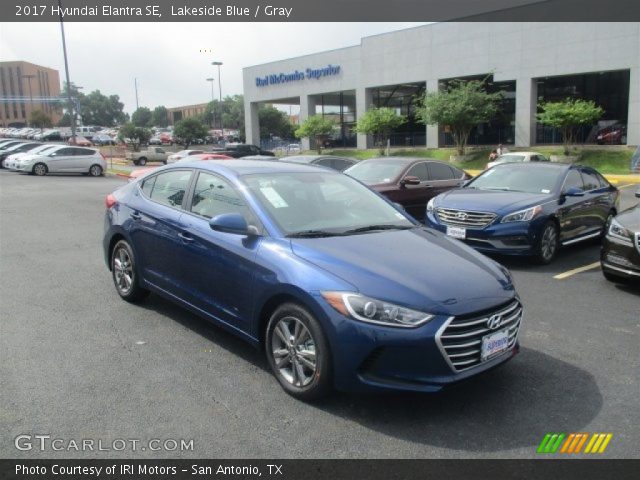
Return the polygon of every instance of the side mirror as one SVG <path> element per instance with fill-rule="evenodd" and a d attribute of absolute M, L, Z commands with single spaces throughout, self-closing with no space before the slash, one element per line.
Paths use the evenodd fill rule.
<path fill-rule="evenodd" d="M 636 190 L 635 195 L 635 197 L 638 198 L 640 198 L 640 187 Z"/>
<path fill-rule="evenodd" d="M 240 235 L 258 235 L 258 229 L 254 226 L 249 226 L 243 216 L 237 213 L 228 213 L 216 216 L 210 219 L 209 223 L 211 230 Z"/>
<path fill-rule="evenodd" d="M 402 179 L 400 183 L 402 186 L 411 185 L 419 185 L 421 182 L 419 178 L 414 176 L 407 176 Z"/>
<path fill-rule="evenodd" d="M 564 192 L 564 195 L 568 197 L 580 197 L 585 195 L 585 194 L 584 190 L 579 188 L 580 187 L 572 187 L 570 188 Z"/>

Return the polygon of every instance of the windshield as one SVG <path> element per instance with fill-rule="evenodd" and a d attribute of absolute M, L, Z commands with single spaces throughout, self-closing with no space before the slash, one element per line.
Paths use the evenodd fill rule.
<path fill-rule="evenodd" d="M 499 166 L 485 172 L 468 184 L 466 188 L 470 188 L 482 190 L 491 190 L 514 191 L 530 193 L 541 193 L 546 194 L 550 193 L 554 190 L 560 176 L 564 171 L 557 168 L 531 168 L 507 166 Z"/>
<path fill-rule="evenodd" d="M 307 234 L 316 236 L 358 233 L 354 230 L 363 229 L 367 231 L 400 228 L 412 228 L 414 224 L 384 200 L 367 188 L 350 178 L 339 173 L 323 172 L 289 172 L 285 173 L 254 174 L 241 177 L 253 195 L 263 206 L 284 233 L 288 235 Z"/>
<path fill-rule="evenodd" d="M 406 167 L 406 163 L 395 160 L 384 160 L 382 161 L 363 161 L 347 169 L 344 173 L 357 179 L 366 184 L 374 184 L 389 183 L 399 176 L 402 171 Z"/>

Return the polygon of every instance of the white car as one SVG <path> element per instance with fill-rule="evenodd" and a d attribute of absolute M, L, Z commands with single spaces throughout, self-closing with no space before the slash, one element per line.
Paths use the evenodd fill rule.
<path fill-rule="evenodd" d="M 47 151 L 59 146 L 60 145 L 48 144 L 44 144 L 26 152 L 21 152 L 9 155 L 4 161 L 3 164 L 6 169 L 14 171 L 16 170 L 16 165 L 18 160 L 23 157 L 29 155 L 42 154 Z"/>
<path fill-rule="evenodd" d="M 37 154 L 32 154 L 26 155 L 16 160 L 15 165 L 15 169 L 21 172 L 32 173 L 39 176 L 45 175 L 48 173 L 82 173 L 97 177 L 103 174 L 107 166 L 105 158 L 97 150 L 88 148 L 62 145 L 58 145 L 54 148 Z"/>
<path fill-rule="evenodd" d="M 174 163 L 192 155 L 206 153 L 202 150 L 182 150 L 178 152 L 175 153 L 167 157 L 167 164 L 169 164 Z"/>
<path fill-rule="evenodd" d="M 515 163 L 535 161 L 539 161 L 546 162 L 550 160 L 538 152 L 510 152 L 504 154 L 500 156 L 495 160 L 488 163 L 486 169 L 489 169 L 497 165 L 505 163 Z"/>

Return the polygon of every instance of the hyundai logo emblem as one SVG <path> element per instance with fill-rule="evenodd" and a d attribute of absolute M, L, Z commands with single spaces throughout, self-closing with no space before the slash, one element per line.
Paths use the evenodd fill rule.
<path fill-rule="evenodd" d="M 468 216 L 467 213 L 463 212 L 458 212 L 456 215 L 457 218 L 461 220 L 466 220 Z"/>
<path fill-rule="evenodd" d="M 499 315 L 493 315 L 487 319 L 487 327 L 492 330 L 494 330 L 501 326 L 502 321 L 502 317 Z"/>

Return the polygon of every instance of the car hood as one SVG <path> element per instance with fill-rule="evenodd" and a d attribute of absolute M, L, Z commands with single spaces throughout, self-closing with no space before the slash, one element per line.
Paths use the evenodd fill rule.
<path fill-rule="evenodd" d="M 635 232 L 640 232 L 640 203 L 634 207 L 625 210 L 616 216 L 616 221 L 626 228 Z"/>
<path fill-rule="evenodd" d="M 356 286 L 362 294 L 434 314 L 459 315 L 495 307 L 512 299 L 515 294 L 514 287 L 504 268 L 460 242 L 433 230 L 420 227 L 411 230 L 385 231 L 352 236 L 305 239 L 291 239 L 291 247 L 294 254 Z"/>
<path fill-rule="evenodd" d="M 17 158 L 17 159 L 21 161 L 22 162 L 26 162 L 42 158 L 44 157 L 44 155 L 36 154 L 24 154 Z"/>
<path fill-rule="evenodd" d="M 475 211 L 490 212 L 502 215 L 551 201 L 555 199 L 554 194 L 537 194 L 521 192 L 511 192 L 478 190 L 470 188 L 462 188 L 449 191 L 437 196 L 434 202 L 434 207 L 439 207 Z"/>

